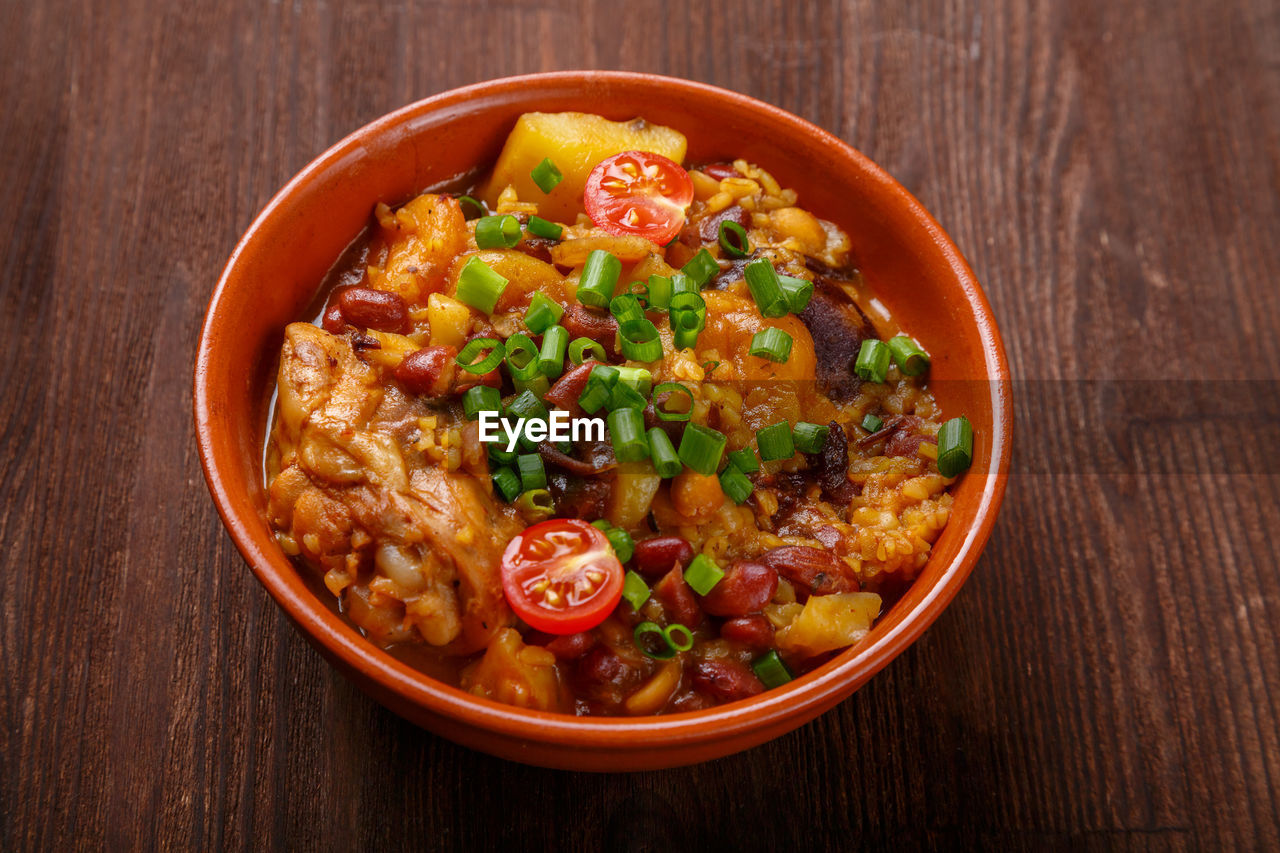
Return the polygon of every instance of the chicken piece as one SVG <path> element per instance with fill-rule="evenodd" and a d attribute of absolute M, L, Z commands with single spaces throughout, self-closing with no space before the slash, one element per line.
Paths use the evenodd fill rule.
<path fill-rule="evenodd" d="M 525 645 L 517 631 L 506 627 L 494 637 L 483 657 L 463 670 L 460 683 L 463 690 L 510 705 L 540 710 L 568 711 L 568 704 L 553 654 L 544 648 Z"/>

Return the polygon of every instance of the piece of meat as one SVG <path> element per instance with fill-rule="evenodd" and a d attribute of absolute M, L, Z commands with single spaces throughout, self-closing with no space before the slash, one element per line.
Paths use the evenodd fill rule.
<path fill-rule="evenodd" d="M 835 504 L 848 504 L 856 494 L 856 488 L 847 478 L 849 462 L 848 453 L 848 440 L 843 428 L 834 420 L 828 424 L 829 430 L 828 437 L 823 447 L 818 453 L 805 455 L 810 467 L 810 471 L 822 488 L 823 498 Z"/>
<path fill-rule="evenodd" d="M 549 441 L 540 442 L 537 449 L 546 464 L 558 467 L 570 473 L 585 477 L 595 476 L 611 470 L 618 466 L 610 441 L 579 441 L 577 447 L 578 457 L 571 456 L 560 451 Z"/>
<path fill-rule="evenodd" d="M 850 567 L 831 552 L 807 546 L 782 546 L 769 550 L 759 557 L 760 562 L 775 569 L 778 574 L 792 582 L 803 599 L 813 595 L 860 591 L 860 586 Z"/>
<path fill-rule="evenodd" d="M 585 477 L 553 470 L 548 477 L 549 489 L 553 498 L 556 516 L 564 518 L 578 518 L 588 521 L 593 521 L 604 517 L 612 493 L 613 481 L 612 476 L 589 476 Z"/>
<path fill-rule="evenodd" d="M 820 275 L 815 277 L 813 298 L 799 317 L 808 329 L 813 340 L 816 358 L 816 373 L 820 389 L 837 402 L 845 402 L 855 397 L 862 383 L 854 371 L 854 365 L 863 340 L 876 337 L 871 323 L 858 307 L 832 280 Z"/>

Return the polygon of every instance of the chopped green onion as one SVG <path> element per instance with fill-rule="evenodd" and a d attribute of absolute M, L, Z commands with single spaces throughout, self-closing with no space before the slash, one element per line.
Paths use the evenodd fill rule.
<path fill-rule="evenodd" d="M 648 435 L 650 455 L 655 469 L 660 477 L 668 479 L 678 475 L 684 469 L 668 434 L 660 427 L 649 428 Z"/>
<path fill-rule="evenodd" d="M 508 284 L 508 280 L 492 269 L 477 256 L 473 256 L 463 267 L 459 276 L 455 297 L 460 301 L 487 314 L 492 314 L 500 297 Z"/>
<path fill-rule="evenodd" d="M 789 303 L 779 281 L 779 277 L 771 261 L 766 258 L 758 258 L 747 264 L 744 272 L 749 290 L 763 317 L 775 318 L 785 316 L 789 310 Z"/>
<path fill-rule="evenodd" d="M 537 453 L 520 454 L 516 460 L 516 468 L 521 478 L 522 487 L 525 491 L 546 488 L 547 478 L 544 464 L 541 455 Z"/>
<path fill-rule="evenodd" d="M 528 390 L 540 398 L 550 390 L 550 382 L 547 376 L 540 373 L 536 373 L 528 379 L 517 377 L 512 377 L 512 381 L 513 387 L 518 394 Z"/>
<path fill-rule="evenodd" d="M 618 380 L 630 386 L 642 395 L 648 395 L 652 388 L 652 373 L 647 369 L 643 368 L 622 366 L 617 368 L 619 372 Z"/>
<path fill-rule="evenodd" d="M 595 527 L 605 533 L 613 526 L 607 519 L 601 519 L 591 522 L 591 526 Z"/>
<path fill-rule="evenodd" d="M 553 325 L 559 322 L 564 312 L 564 308 L 541 292 L 534 291 L 529 308 L 525 311 L 524 320 L 526 326 L 532 334 L 541 334 Z"/>
<path fill-rule="evenodd" d="M 569 345 L 568 353 L 571 363 L 576 366 L 587 360 L 593 360 L 603 363 L 606 359 L 606 354 L 600 343 L 586 337 L 575 338 Z"/>
<path fill-rule="evenodd" d="M 685 386 L 677 382 L 664 382 L 654 388 L 652 396 L 655 412 L 660 420 L 667 421 L 686 421 L 690 419 L 693 403 L 692 392 Z M 682 394 L 688 401 L 688 406 L 684 411 L 672 410 L 659 401 L 659 396 L 665 393 L 672 394 Z M 670 395 L 665 402 L 668 404 L 672 401 Z"/>
<path fill-rule="evenodd" d="M 578 402 L 580 407 L 589 414 L 596 412 L 610 400 L 612 388 L 617 384 L 620 373 L 618 368 L 601 364 L 593 367 L 583 391 L 580 395 Z"/>
<path fill-rule="evenodd" d="M 704 287 L 720 270 L 718 263 L 708 250 L 702 249 L 691 259 L 685 264 L 682 270 L 699 290 Z"/>
<path fill-rule="evenodd" d="M 610 395 L 605 407 L 610 411 L 623 408 L 643 410 L 646 406 L 647 399 L 634 388 L 622 382 L 617 382 L 610 390 Z"/>
<path fill-rule="evenodd" d="M 494 487 L 502 496 L 504 500 L 510 502 L 520 494 L 520 479 L 509 467 L 501 467 L 491 474 Z"/>
<path fill-rule="evenodd" d="M 634 553 L 634 540 L 626 530 L 612 525 L 605 533 L 619 561 L 624 564 L 631 560 Z"/>
<path fill-rule="evenodd" d="M 461 209 L 464 214 L 464 219 L 468 221 L 486 215 L 487 211 L 484 205 L 476 199 L 468 195 L 461 195 L 457 200 Z"/>
<path fill-rule="evenodd" d="M 863 341 L 855 363 L 855 373 L 864 380 L 882 383 L 886 382 L 887 372 L 891 356 L 889 348 L 881 341 L 873 339 Z"/>
<path fill-rule="evenodd" d="M 481 249 L 490 249 L 511 248 L 519 242 L 521 235 L 521 229 L 519 221 L 511 214 L 486 216 L 477 220 L 474 233 L 477 247 Z"/>
<path fill-rule="evenodd" d="M 693 647 L 694 641 L 692 632 L 685 625 L 678 623 L 673 623 L 665 628 L 663 632 L 670 646 L 679 652 L 688 651 Z"/>
<path fill-rule="evenodd" d="M 633 637 L 636 648 L 648 657 L 658 660 L 668 660 L 674 657 L 677 651 L 662 628 L 654 622 L 646 621 L 636 626 L 633 632 Z M 657 649 L 651 649 L 653 638 L 657 638 Z"/>
<path fill-rule="evenodd" d="M 903 374 L 907 376 L 916 376 L 922 373 L 928 368 L 930 361 L 929 355 L 912 339 L 905 335 L 899 335 L 890 339 L 887 343 L 888 348 Z"/>
<path fill-rule="evenodd" d="M 728 257 L 738 259 L 747 257 L 751 252 L 746 230 L 740 224 L 724 219 L 719 225 L 718 241 L 721 248 Z"/>
<path fill-rule="evenodd" d="M 466 391 L 463 397 L 463 406 L 464 414 L 467 420 L 477 420 L 481 412 L 500 412 L 502 407 L 500 393 L 498 389 L 485 385 L 476 385 Z"/>
<path fill-rule="evenodd" d="M 531 178 L 543 192 L 549 194 L 563 179 L 563 174 L 549 158 L 544 158 L 531 172 Z"/>
<path fill-rule="evenodd" d="M 729 464 L 720 474 L 720 482 L 723 492 L 737 504 L 742 504 L 749 498 L 755 488 L 748 477 L 733 464 Z"/>
<path fill-rule="evenodd" d="M 643 578 L 633 570 L 629 570 L 625 573 L 622 597 L 629 602 L 634 610 L 638 612 L 651 596 L 651 590 Z"/>
<path fill-rule="evenodd" d="M 531 380 L 539 373 L 538 359 L 539 355 L 539 349 L 528 336 L 522 333 L 517 333 L 508 337 L 506 343 L 506 364 L 508 372 L 514 379 Z"/>
<path fill-rule="evenodd" d="M 878 416 L 868 413 L 861 422 L 861 428 L 869 433 L 877 433 L 883 426 L 883 420 Z"/>
<path fill-rule="evenodd" d="M 675 348 L 681 349 L 694 347 L 699 333 L 705 326 L 706 308 L 705 301 L 697 291 L 677 291 L 672 296 L 669 309 L 670 323 L 673 333 Z"/>
<path fill-rule="evenodd" d="M 609 304 L 609 311 L 617 320 L 620 326 L 625 323 L 634 320 L 644 318 L 644 312 L 636 295 L 629 293 L 623 293 L 613 298 Z"/>
<path fill-rule="evenodd" d="M 505 348 L 502 342 L 495 338 L 483 337 L 485 338 L 475 338 L 467 342 L 455 358 L 455 363 L 464 370 L 473 374 L 487 374 L 501 364 L 505 356 Z M 490 351 L 482 358 L 478 358 L 485 349 Z"/>
<path fill-rule="evenodd" d="M 750 355 L 764 358 L 777 363 L 784 363 L 788 360 L 793 342 L 791 335 L 781 329 L 774 327 L 769 327 L 755 334 L 752 339 L 749 351 Z"/>
<path fill-rule="evenodd" d="M 792 674 L 779 656 L 776 650 L 771 650 L 752 663 L 752 669 L 766 688 L 775 688 L 787 683 L 793 679 Z"/>
<path fill-rule="evenodd" d="M 619 368 L 604 364 L 599 364 L 594 366 L 589 376 L 597 379 L 605 384 L 607 388 L 611 388 L 621 379 L 621 369 Z"/>
<path fill-rule="evenodd" d="M 791 427 L 785 420 L 758 430 L 756 438 L 760 459 L 767 462 L 789 459 L 795 454 L 794 445 Z"/>
<path fill-rule="evenodd" d="M 699 293 L 701 288 L 684 272 L 677 272 L 672 277 L 672 292 L 673 296 L 680 293 Z"/>
<path fill-rule="evenodd" d="M 649 277 L 646 296 L 649 308 L 653 310 L 660 310 L 664 311 L 668 309 L 673 291 L 672 278 L 655 274 Z"/>
<path fill-rule="evenodd" d="M 790 312 L 794 314 L 798 314 L 805 310 L 812 297 L 814 290 L 813 282 L 805 279 L 780 274 L 778 277 L 780 285 L 787 299 Z"/>
<path fill-rule="evenodd" d="M 577 299 L 582 304 L 599 308 L 607 308 L 613 296 L 621 270 L 621 261 L 615 256 L 605 250 L 597 249 L 589 254 L 580 277 L 577 292 Z"/>
<path fill-rule="evenodd" d="M 679 452 L 680 459 L 693 470 L 705 475 L 714 475 L 718 467 L 727 441 L 725 434 L 698 424 L 691 424 L 686 427 L 682 437 Z"/>
<path fill-rule="evenodd" d="M 797 422 L 793 430 L 793 439 L 795 447 L 801 452 L 810 454 L 819 453 L 825 445 L 829 435 L 830 427 L 807 422 Z"/>
<path fill-rule="evenodd" d="M 488 457 L 499 465 L 510 465 L 514 463 L 518 454 L 515 450 L 507 451 L 507 447 L 510 441 L 510 436 L 505 427 L 498 426 L 498 437 L 496 441 L 488 444 Z"/>
<path fill-rule="evenodd" d="M 512 399 L 506 406 L 506 413 L 518 419 L 523 418 L 527 420 L 546 420 L 549 415 L 549 411 L 543 401 L 531 391 L 524 391 Z"/>
<path fill-rule="evenodd" d="M 694 557 L 683 573 L 684 580 L 697 594 L 705 596 L 715 587 L 724 576 L 724 571 L 710 558 L 700 553 Z"/>
<path fill-rule="evenodd" d="M 945 477 L 955 477 L 969 468 L 972 463 L 973 445 L 973 432 L 971 424 L 967 417 L 962 416 L 948 420 L 943 424 L 938 434 L 938 450 L 937 465 L 939 472 Z"/>
<path fill-rule="evenodd" d="M 734 451 L 728 454 L 728 461 L 744 473 L 750 473 L 759 471 L 760 467 L 759 461 L 754 451 L 749 448 L 745 448 L 740 450 Z"/>
<path fill-rule="evenodd" d="M 563 234 L 563 227 L 560 225 L 542 218 L 535 215 L 530 217 L 526 226 L 528 233 L 534 236 L 557 241 L 561 239 Z"/>
<path fill-rule="evenodd" d="M 557 378 L 562 374 L 569 337 L 568 331 L 562 326 L 554 325 L 545 331 L 542 342 L 538 362 L 538 368 L 543 375 L 552 378 Z"/>
<path fill-rule="evenodd" d="M 554 499 L 549 491 L 544 488 L 523 491 L 515 501 L 515 505 L 526 521 L 535 522 L 545 520 L 551 517 L 555 511 Z"/>
<path fill-rule="evenodd" d="M 616 457 L 619 462 L 639 461 L 648 457 L 649 451 L 644 429 L 643 414 L 639 408 L 618 408 L 610 412 L 607 418 L 607 423 Z"/>
<path fill-rule="evenodd" d="M 657 327 L 650 321 L 642 316 L 621 324 L 620 345 L 622 355 L 629 360 L 641 362 L 653 362 L 662 358 L 662 346 Z"/>

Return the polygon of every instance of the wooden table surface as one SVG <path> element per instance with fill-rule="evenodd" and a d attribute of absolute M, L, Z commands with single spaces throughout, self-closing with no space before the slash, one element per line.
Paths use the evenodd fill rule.
<path fill-rule="evenodd" d="M 930 847 L 1202 849 L 1280 847 L 1280 479 L 1276 460 L 1280 325 L 1280 10 L 1275 3 L 1196 0 L 804 4 L 471 0 L 416 6 L 395 2 L 96 3 L 43 0 L 0 7 L 0 704 L 0 849 L 141 848 L 629 848 Z M 404 103 L 480 79 L 573 66 L 646 70 L 706 81 L 766 99 L 833 131 L 886 167 L 931 209 L 967 255 L 999 316 L 1016 379 L 1017 457 L 1001 519 L 972 580 L 927 635 L 836 711 L 773 743 L 708 765 L 637 775 L 591 776 L 523 767 L 464 750 L 403 722 L 355 690 L 306 644 L 253 578 L 218 521 L 198 466 L 190 412 L 190 368 L 205 303 L 236 238 L 289 176 L 347 132 Z"/>

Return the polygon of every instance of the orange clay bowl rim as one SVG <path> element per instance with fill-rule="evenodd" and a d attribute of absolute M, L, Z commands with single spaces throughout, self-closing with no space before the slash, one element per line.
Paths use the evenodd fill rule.
<path fill-rule="evenodd" d="M 779 726 L 788 729 L 845 698 L 914 642 L 949 604 L 969 574 L 991 532 L 1006 485 L 1012 434 L 1011 386 L 1005 351 L 989 305 L 965 259 L 936 221 L 908 191 L 872 161 L 828 132 L 775 106 L 718 87 L 659 75 L 621 72 L 579 71 L 524 75 L 483 82 L 445 92 L 394 111 L 347 136 L 305 167 L 267 204 L 236 247 L 211 298 L 201 334 L 195 367 L 194 408 L 201 463 L 217 508 L 238 549 L 265 588 L 299 627 L 346 665 L 424 710 L 515 738 L 602 750 L 636 751 L 647 746 L 710 743 L 741 738 L 749 732 Z M 377 648 L 309 592 L 299 592 L 281 572 L 298 572 L 271 538 L 254 536 L 246 498 L 228 493 L 219 470 L 244 460 L 223 458 L 214 436 L 220 428 L 212 414 L 214 389 L 207 382 L 207 367 L 215 356 L 219 306 L 236 264 L 258 230 L 288 198 L 322 172 L 361 149 L 363 140 L 393 131 L 411 117 L 464 105 L 472 97 L 520 87 L 579 86 L 600 82 L 648 86 L 726 101 L 761 114 L 768 122 L 817 139 L 836 156 L 851 160 L 868 184 L 861 192 L 890 194 L 914 218 L 942 254 L 978 325 L 992 405 L 992 449 L 976 514 L 954 558 L 922 601 L 886 633 L 857 645 L 788 684 L 747 699 L 703 710 L 648 717 L 583 717 L 518 708 L 464 692 L 424 674 Z"/>

